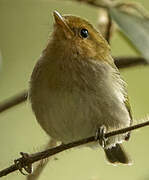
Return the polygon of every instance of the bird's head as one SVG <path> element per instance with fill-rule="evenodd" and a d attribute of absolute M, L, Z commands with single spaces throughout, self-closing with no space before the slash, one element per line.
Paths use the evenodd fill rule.
<path fill-rule="evenodd" d="M 55 21 L 54 27 L 54 31 L 52 35 L 55 42 L 59 44 L 60 46 L 65 48 L 67 50 L 68 54 L 69 52 L 75 56 L 79 56 L 83 58 L 84 59 L 88 59 L 88 58 L 96 60 L 107 61 L 108 61 L 110 52 L 110 50 L 109 46 L 107 42 L 103 37 L 88 21 L 83 19 L 79 17 L 68 15 L 63 16 L 61 15 L 56 11 L 53 12 L 53 13 Z"/>

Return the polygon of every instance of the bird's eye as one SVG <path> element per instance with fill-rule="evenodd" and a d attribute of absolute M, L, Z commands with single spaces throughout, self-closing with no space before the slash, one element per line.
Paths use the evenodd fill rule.
<path fill-rule="evenodd" d="M 80 33 L 81 37 L 86 38 L 88 37 L 88 30 L 86 29 L 81 29 Z"/>

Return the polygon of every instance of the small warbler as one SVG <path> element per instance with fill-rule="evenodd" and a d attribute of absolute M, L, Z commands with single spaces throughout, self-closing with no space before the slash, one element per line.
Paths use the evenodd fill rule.
<path fill-rule="evenodd" d="M 106 132 L 131 126 L 132 121 L 125 83 L 121 78 L 119 73 L 110 54 L 110 48 L 107 42 L 97 30 L 86 20 L 79 17 L 68 15 L 62 16 L 56 11 L 54 11 L 54 20 L 55 18 L 54 30 L 49 40 L 47 45 L 37 63 L 31 76 L 29 96 L 30 98 L 31 104 L 37 120 L 43 129 L 53 138 L 65 144 L 92 136 L 94 136 L 100 128 L 105 127 Z M 129 133 L 125 133 L 109 137 L 105 142 L 104 151 L 109 162 L 114 163 L 121 163 L 128 164 L 130 161 L 120 144 L 123 141 L 129 139 Z"/>

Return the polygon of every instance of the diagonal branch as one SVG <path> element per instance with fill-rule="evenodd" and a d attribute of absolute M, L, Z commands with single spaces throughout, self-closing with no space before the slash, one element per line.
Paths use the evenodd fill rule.
<path fill-rule="evenodd" d="M 0 113 L 10 108 L 23 102 L 27 100 L 28 92 L 29 91 L 25 90 L 20 93 L 16 95 L 15 95 L 9 99 L 4 101 L 5 102 L 0 103 Z"/>
<path fill-rule="evenodd" d="M 63 144 L 54 148 L 48 149 L 44 151 L 32 154 L 31 154 L 27 157 L 22 157 L 18 159 L 17 160 L 18 163 L 17 164 L 15 163 L 9 167 L 1 171 L 0 172 L 0 177 L 2 177 L 8 175 L 8 174 L 17 170 L 22 170 L 22 168 L 30 167 L 34 162 L 44 159 L 61 152 L 74 147 L 89 143 L 95 141 L 95 137 L 94 136 L 81 140 L 67 144 Z M 125 128 L 121 129 L 106 133 L 105 135 L 105 139 L 106 138 L 119 134 L 122 134 L 142 127 L 147 126 L 149 125 L 149 121 L 148 121 L 135 125 Z M 147 118 L 148 120 L 149 118 L 149 117 Z M 22 152 L 21 154 L 23 154 Z"/>
<path fill-rule="evenodd" d="M 35 180 L 36 179 L 37 180 L 39 177 L 41 173 L 42 172 L 49 161 L 49 159 L 46 161 L 40 161 L 38 165 L 37 165 L 35 169 L 34 167 L 34 172 L 33 173 L 28 175 L 26 180 Z M 55 139 L 50 139 L 48 143 L 45 148 L 45 149 L 52 148 L 56 146 L 57 142 Z"/>

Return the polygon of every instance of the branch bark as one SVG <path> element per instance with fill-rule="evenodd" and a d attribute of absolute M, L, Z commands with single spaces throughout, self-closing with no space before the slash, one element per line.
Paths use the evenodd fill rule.
<path fill-rule="evenodd" d="M 28 157 L 26 156 L 24 156 L 18 159 L 17 160 L 18 163 L 15 163 L 9 167 L 1 171 L 0 172 L 0 177 L 6 176 L 7 175 L 14 171 L 19 170 L 21 171 L 24 168 L 31 167 L 32 164 L 37 161 L 44 159 L 61 152 L 74 147 L 89 143 L 95 141 L 95 137 L 93 136 L 82 140 L 81 140 L 67 144 L 65 144 L 58 146 L 54 148 L 48 149 L 44 151 L 28 155 Z M 105 138 L 107 138 L 118 134 L 122 134 L 142 127 L 147 126 L 149 125 L 149 121 L 148 121 L 135 125 L 125 128 L 121 129 L 106 133 L 105 136 Z M 147 119 L 149 119 L 148 117 Z M 21 154 L 23 154 L 22 152 Z"/>

